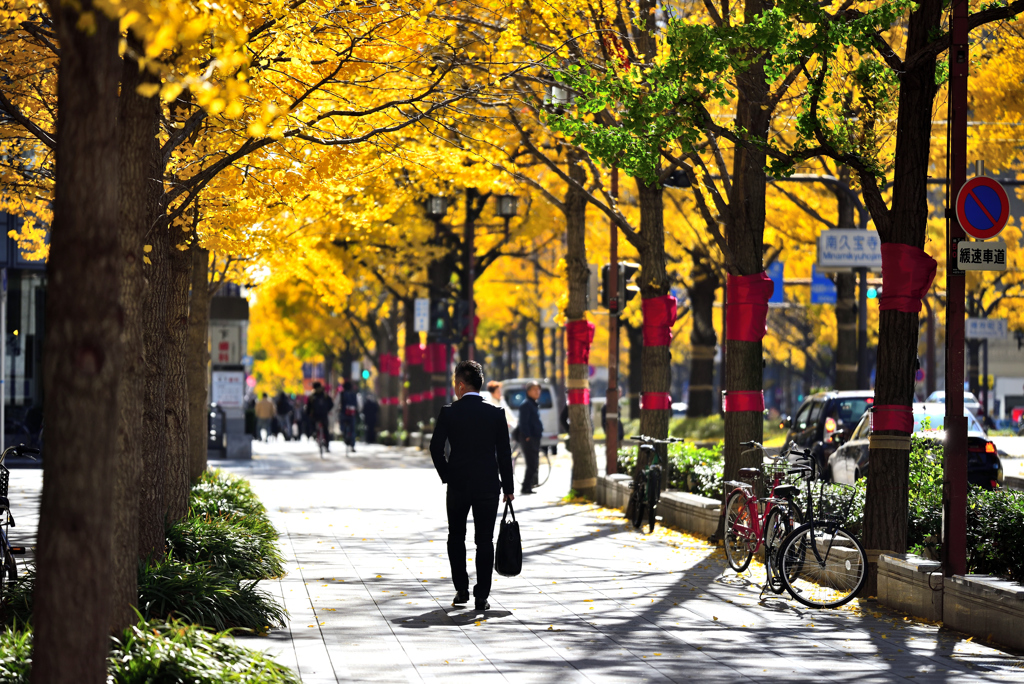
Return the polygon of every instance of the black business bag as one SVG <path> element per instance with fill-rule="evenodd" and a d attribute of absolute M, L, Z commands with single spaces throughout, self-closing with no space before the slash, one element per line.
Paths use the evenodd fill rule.
<path fill-rule="evenodd" d="M 519 526 L 510 502 L 506 503 L 499 530 L 495 554 L 495 571 L 502 576 L 512 577 L 520 574 L 522 567 L 522 547 Z M 512 520 L 507 520 L 508 513 L 512 511 Z"/>

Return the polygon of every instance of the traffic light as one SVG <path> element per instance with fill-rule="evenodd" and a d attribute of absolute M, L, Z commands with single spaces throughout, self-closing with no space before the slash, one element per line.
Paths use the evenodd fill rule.
<path fill-rule="evenodd" d="M 623 307 L 627 304 L 640 292 L 640 287 L 632 280 L 640 270 L 640 265 L 632 262 L 620 262 L 619 267 L 619 289 L 620 305 Z"/>
<path fill-rule="evenodd" d="M 600 301 L 601 305 L 613 313 L 621 309 L 639 293 L 639 287 L 632 280 L 640 268 L 639 264 L 631 262 L 619 262 L 618 267 L 618 286 L 617 291 L 618 307 L 614 310 L 610 305 L 610 283 L 609 279 L 610 265 L 602 266 L 601 276 L 602 288 Z"/>

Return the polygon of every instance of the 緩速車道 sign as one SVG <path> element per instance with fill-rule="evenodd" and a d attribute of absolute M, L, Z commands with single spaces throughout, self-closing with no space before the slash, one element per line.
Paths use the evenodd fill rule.
<path fill-rule="evenodd" d="M 961 241 L 957 244 L 956 253 L 956 267 L 961 270 L 976 270 L 1005 271 L 1007 267 L 1007 247 L 1005 242 L 1000 240 L 979 242 Z"/>
<path fill-rule="evenodd" d="M 965 337 L 969 339 L 1004 339 L 1007 334 L 1007 319 L 967 318 L 965 328 Z"/>
<path fill-rule="evenodd" d="M 871 270 L 881 270 L 882 263 L 881 250 L 881 242 L 876 231 L 853 229 L 833 229 L 822 231 L 818 241 L 817 265 L 822 272 L 865 268 Z"/>

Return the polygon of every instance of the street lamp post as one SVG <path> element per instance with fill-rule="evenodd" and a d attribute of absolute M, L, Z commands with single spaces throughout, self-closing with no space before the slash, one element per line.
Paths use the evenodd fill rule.
<path fill-rule="evenodd" d="M 475 336 L 475 299 L 474 292 L 475 270 L 475 254 L 472 239 L 472 232 L 468 229 L 467 238 L 469 298 L 468 309 L 468 358 L 473 359 Z M 497 195 L 497 214 L 504 220 L 506 233 L 508 233 L 511 219 L 517 215 L 518 205 L 518 197 L 514 195 Z"/>

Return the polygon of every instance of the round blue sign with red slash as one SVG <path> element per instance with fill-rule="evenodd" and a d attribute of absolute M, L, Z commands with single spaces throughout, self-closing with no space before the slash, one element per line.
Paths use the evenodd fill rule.
<path fill-rule="evenodd" d="M 1009 202 L 1006 192 L 999 182 L 989 177 L 979 176 L 968 181 L 963 185 L 957 196 L 956 207 L 956 216 L 963 230 L 972 237 L 982 240 L 994 238 L 1003 230 L 1009 217 Z"/>

